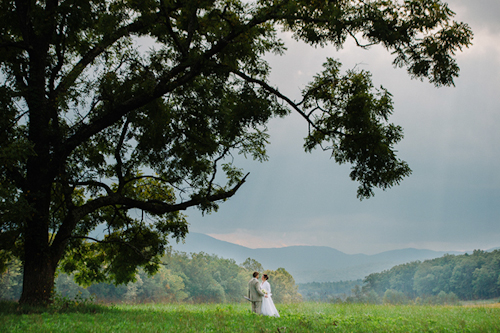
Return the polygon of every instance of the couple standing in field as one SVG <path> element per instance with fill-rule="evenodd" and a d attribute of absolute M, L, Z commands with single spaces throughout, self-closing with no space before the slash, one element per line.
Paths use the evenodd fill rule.
<path fill-rule="evenodd" d="M 255 313 L 264 315 L 268 316 L 272 316 L 279 317 L 279 314 L 277 310 L 271 297 L 271 288 L 267 278 L 269 278 L 267 274 L 263 274 L 262 279 L 262 284 L 259 280 L 259 273 L 254 271 L 253 277 L 248 284 L 248 299 L 252 304 L 252 311 Z"/>

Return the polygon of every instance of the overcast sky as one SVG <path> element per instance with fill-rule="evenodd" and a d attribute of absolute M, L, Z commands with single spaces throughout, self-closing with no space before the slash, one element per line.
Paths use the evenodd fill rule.
<path fill-rule="evenodd" d="M 284 57 L 268 57 L 272 70 L 271 83 L 296 100 L 300 98 L 299 92 L 322 67 L 326 57 L 339 58 L 345 70 L 355 66 L 372 72 L 375 86 L 383 85 L 394 95 L 395 111 L 390 121 L 404 128 L 405 138 L 397 147 L 400 158 L 408 162 L 414 173 L 398 186 L 386 191 L 377 190 L 375 197 L 360 202 L 356 197 L 357 184 L 349 179 L 349 165 L 340 166 L 331 160 L 328 152 L 305 153 L 302 147 L 307 130 L 306 123 L 297 115 L 271 121 L 269 128 L 271 139 L 268 163 L 245 161 L 240 164 L 250 173 L 247 181 L 234 197 L 221 205 L 218 212 L 204 217 L 195 209 L 187 210 L 190 232 L 198 232 L 252 248 L 310 245 L 329 246 L 349 254 L 360 253 L 371 254 L 408 247 L 448 251 L 486 249 L 500 246 L 500 131 L 497 127 L 500 120 L 500 0 L 449 0 L 450 7 L 457 13 L 456 20 L 469 23 L 475 35 L 472 46 L 456 56 L 461 70 L 456 87 L 436 88 L 427 82 L 411 80 L 404 69 L 393 69 L 391 55 L 382 48 L 374 47 L 366 52 L 349 43 L 339 52 L 332 47 L 314 49 L 282 35 L 289 50 Z"/>

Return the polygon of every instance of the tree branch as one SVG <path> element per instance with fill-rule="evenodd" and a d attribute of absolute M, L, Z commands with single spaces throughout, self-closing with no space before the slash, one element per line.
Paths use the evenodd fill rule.
<path fill-rule="evenodd" d="M 107 193 L 109 195 L 113 195 L 115 194 L 110 187 L 106 184 L 101 182 L 95 181 L 86 181 L 82 182 L 78 182 L 71 184 L 74 186 L 91 186 L 103 188 Z"/>
<path fill-rule="evenodd" d="M 156 261 L 150 260 L 153 258 L 149 258 L 142 253 L 138 248 L 127 242 L 120 239 L 110 240 L 99 240 L 95 238 L 86 236 L 74 235 L 76 236 L 70 236 L 69 239 L 85 239 L 93 241 L 97 243 L 104 244 L 111 244 L 115 243 L 119 244 L 124 245 L 132 249 L 133 251 L 144 259 L 150 262 L 167 266 L 167 264 L 165 264 L 160 261 Z"/>
<path fill-rule="evenodd" d="M 272 87 L 264 81 L 250 77 L 241 71 L 235 70 L 230 69 L 230 71 L 247 81 L 250 82 L 256 83 L 269 92 L 274 95 L 283 100 L 287 103 L 308 122 L 309 126 L 313 127 L 316 130 L 322 133 L 327 134 L 344 135 L 344 133 L 337 131 L 333 131 L 325 132 L 323 128 L 318 127 L 310 117 L 311 113 L 309 115 L 304 112 L 299 106 L 302 102 L 298 104 L 293 101 L 289 98 L 281 93 L 276 89 Z"/>
<path fill-rule="evenodd" d="M 130 121 L 128 117 L 123 126 L 121 134 L 119 140 L 115 149 L 115 158 L 117 163 L 115 169 L 118 179 L 120 190 L 123 185 L 123 169 L 122 171 L 123 164 L 121 156 L 121 149 L 123 145 Z"/>
<path fill-rule="evenodd" d="M 152 92 L 146 92 L 116 105 L 111 109 L 89 123 L 76 130 L 72 136 L 68 138 L 61 149 L 56 155 L 59 161 L 64 160 L 79 144 L 113 124 L 131 111 L 135 110 L 164 95 L 178 87 L 182 86 L 196 77 L 202 70 L 204 65 L 216 54 L 222 51 L 228 44 L 239 36 L 255 26 L 268 20 L 270 18 L 254 18 L 248 23 L 230 32 L 227 36 L 223 37 L 202 55 L 196 59 L 188 59 L 173 68 L 159 80 Z M 73 82 L 69 78 L 80 74 L 84 65 L 88 64 L 94 58 L 88 55 L 72 70 L 74 76 L 68 75 L 65 79 L 66 84 L 61 83 L 62 88 Z M 95 48 L 93 54 L 98 54 L 104 50 L 103 45 Z M 176 79 L 174 79 L 184 72 L 186 73 Z"/>
<path fill-rule="evenodd" d="M 376 45 L 379 43 L 374 42 L 367 44 L 363 44 L 359 43 L 359 42 L 356 36 L 349 30 L 348 31 L 349 35 L 353 38 L 357 46 L 363 49 L 369 49 L 370 46 Z"/>
<path fill-rule="evenodd" d="M 196 197 L 187 201 L 175 204 L 170 204 L 157 200 L 144 201 L 128 198 L 116 193 L 109 194 L 108 196 L 94 199 L 79 207 L 76 207 L 74 211 L 74 218 L 79 219 L 86 215 L 103 207 L 113 205 L 122 205 L 129 209 L 135 208 L 147 211 L 153 214 L 161 215 L 166 213 L 179 211 L 208 202 L 213 202 L 227 199 L 233 196 L 246 181 L 246 179 L 249 174 L 248 172 L 243 179 L 230 190 L 228 191 L 202 197 Z"/>
<path fill-rule="evenodd" d="M 161 10 L 165 17 L 165 22 L 164 24 L 166 28 L 174 43 L 177 47 L 183 56 L 183 57 L 187 57 L 188 53 L 189 45 L 189 43 L 187 47 L 184 46 L 179 37 L 173 30 L 170 20 L 170 12 L 169 8 L 166 8 L 166 4 L 165 2 L 161 2 L 161 6 L 160 10 Z"/>
<path fill-rule="evenodd" d="M 226 147 L 222 153 L 218 158 L 214 160 L 213 166 L 213 170 L 212 177 L 210 180 L 207 193 L 210 194 L 212 190 L 213 184 L 213 183 L 215 180 L 216 175 L 217 171 L 217 163 L 224 158 L 229 151 L 230 149 L 230 147 Z"/>
<path fill-rule="evenodd" d="M 66 76 L 61 80 L 54 92 L 55 96 L 58 96 L 65 93 L 73 84 L 86 67 L 90 64 L 103 52 L 110 46 L 121 38 L 128 36 L 134 32 L 138 32 L 146 26 L 142 21 L 137 21 L 118 29 L 114 33 L 106 34 L 100 43 L 85 54 Z"/>
<path fill-rule="evenodd" d="M 13 48 L 23 50 L 28 50 L 28 48 L 27 44 L 23 41 L 19 42 L 9 41 L 4 41 L 0 42 L 0 48 L 5 49 Z"/>

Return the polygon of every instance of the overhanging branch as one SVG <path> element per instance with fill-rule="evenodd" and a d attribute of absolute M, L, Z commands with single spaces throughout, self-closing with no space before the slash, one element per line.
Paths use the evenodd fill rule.
<path fill-rule="evenodd" d="M 56 97 L 63 94 L 73 85 L 75 81 L 84 70 L 90 64 L 102 53 L 110 46 L 118 40 L 129 35 L 134 32 L 138 32 L 145 27 L 144 22 L 138 21 L 120 28 L 113 33 L 106 35 L 101 42 L 84 55 L 80 60 L 61 81 L 54 92 Z"/>
<path fill-rule="evenodd" d="M 193 199 L 175 204 L 171 204 L 156 200 L 143 201 L 126 197 L 116 193 L 109 194 L 108 196 L 96 198 L 77 208 L 73 211 L 74 219 L 78 220 L 84 216 L 100 208 L 113 205 L 121 205 L 128 209 L 140 209 L 158 215 L 179 211 L 208 202 L 214 202 L 227 199 L 233 196 L 246 181 L 246 179 L 249 174 L 248 172 L 231 190 L 207 196 L 194 197 Z"/>
<path fill-rule="evenodd" d="M 220 38 L 218 42 L 214 43 L 212 47 L 204 52 L 202 56 L 195 59 L 187 59 L 174 67 L 157 81 L 156 87 L 152 90 L 119 103 L 99 117 L 86 124 L 81 125 L 61 146 L 60 150 L 55 154 L 58 158 L 54 160 L 56 164 L 66 158 L 79 145 L 101 131 L 115 123 L 130 112 L 139 108 L 189 82 L 199 75 L 203 69 L 204 65 L 211 60 L 213 56 L 219 53 L 229 44 L 239 36 L 256 26 L 264 22 L 270 18 L 265 17 L 263 18 L 256 18 L 232 31 L 226 36 Z M 117 36 L 112 36 L 94 49 L 79 62 L 61 83 L 56 90 L 57 95 L 61 90 L 68 89 L 74 81 L 87 65 L 99 54 L 103 52 L 107 46 L 111 45 L 114 41 L 132 31 L 140 30 L 142 22 L 137 22 L 114 33 Z M 136 23 L 137 27 L 133 28 Z"/>
<path fill-rule="evenodd" d="M 80 182 L 72 183 L 72 185 L 77 186 L 88 186 L 99 187 L 103 189 L 107 192 L 108 195 L 114 195 L 114 193 L 110 187 L 106 184 L 102 182 L 94 181 L 83 181 L 85 182 Z"/>
<path fill-rule="evenodd" d="M 68 238 L 75 239 L 85 239 L 90 240 L 97 243 L 104 244 L 111 244 L 115 243 L 129 247 L 131 249 L 137 254 L 147 261 L 158 264 L 164 265 L 166 266 L 167 265 L 161 262 L 162 261 L 150 260 L 153 258 L 150 258 L 144 255 L 140 249 L 125 241 L 120 239 L 108 240 L 99 240 L 95 238 L 92 237 L 76 235 L 77 236 L 72 236 Z"/>
<path fill-rule="evenodd" d="M 286 96 L 262 80 L 257 79 L 253 78 L 238 70 L 230 70 L 231 72 L 240 77 L 246 81 L 255 83 L 259 85 L 267 91 L 272 94 L 283 100 L 288 104 L 308 122 L 309 126 L 313 128 L 319 132 L 330 135 L 344 135 L 344 133 L 334 130 L 326 131 L 318 126 L 311 118 L 311 113 L 307 114 L 301 109 L 299 105 L 303 102 L 296 103 Z"/>

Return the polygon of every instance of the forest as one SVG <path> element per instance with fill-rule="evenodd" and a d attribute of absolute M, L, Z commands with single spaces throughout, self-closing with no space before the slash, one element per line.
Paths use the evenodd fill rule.
<path fill-rule="evenodd" d="M 247 283 L 253 271 L 265 272 L 270 275 L 270 282 L 272 286 L 273 298 L 277 303 L 290 303 L 303 301 L 338 303 L 409 304 L 452 304 L 464 300 L 492 299 L 500 296 L 500 250 L 489 252 L 475 250 L 472 254 L 456 255 L 448 255 L 423 262 L 417 261 L 395 266 L 388 270 L 368 275 L 362 280 L 296 284 L 292 275 L 283 268 L 275 270 L 265 270 L 259 262 L 250 258 L 238 265 L 233 259 L 227 259 L 201 252 L 189 254 L 169 249 L 162 259 L 161 266 L 157 274 L 150 276 L 143 270 L 139 269 L 134 282 L 117 285 L 103 282 L 85 285 L 85 277 L 77 273 L 70 275 L 59 272 L 56 278 L 56 297 L 71 299 L 93 299 L 97 301 L 138 303 L 159 302 L 216 303 L 242 302 L 247 289 Z M 16 300 L 20 297 L 22 282 L 22 266 L 17 262 L 12 262 L 0 278 L 0 299 Z"/>
<path fill-rule="evenodd" d="M 492 299 L 500 296 L 500 249 L 489 252 L 475 249 L 472 254 L 456 255 L 446 255 L 442 257 L 422 262 L 418 261 L 396 266 L 383 272 L 370 274 L 363 281 L 362 291 L 364 295 L 374 292 L 378 295 L 398 297 L 403 303 L 405 299 L 418 301 L 426 297 L 456 297 L 461 300 Z"/>
<path fill-rule="evenodd" d="M 298 284 L 298 290 L 305 301 L 326 302 L 334 302 L 339 299 L 345 300 L 358 288 L 363 285 L 363 281 L 359 279 L 357 280 L 331 282 L 318 282 L 302 283 Z"/>
<path fill-rule="evenodd" d="M 151 277 L 143 270 L 139 268 L 133 282 L 117 285 L 104 282 L 86 285 L 86 276 L 77 273 L 69 275 L 59 271 L 56 278 L 56 291 L 54 297 L 70 299 L 91 299 L 102 302 L 127 302 L 131 303 L 164 302 L 211 303 L 240 302 L 245 301 L 243 297 L 247 292 L 247 284 L 255 270 L 268 274 L 272 285 L 273 298 L 276 302 L 285 303 L 300 301 L 302 297 L 298 293 L 298 288 L 292 276 L 282 267 L 275 270 L 264 270 L 261 264 L 250 258 L 239 266 L 233 259 L 226 259 L 200 252 L 187 254 L 183 252 L 169 250 L 162 259 L 159 271 Z M 0 277 L 0 299 L 11 300 L 18 300 L 21 294 L 22 282 L 22 267 L 19 262 L 15 261 L 10 263 L 7 270 Z"/>
<path fill-rule="evenodd" d="M 500 250 L 489 252 L 474 250 L 472 254 L 456 255 L 446 255 L 442 257 L 422 262 L 416 261 L 395 266 L 382 272 L 369 274 L 363 280 L 299 284 L 299 291 L 305 300 L 335 303 L 362 303 L 385 304 L 455 304 L 460 301 L 490 299 L 500 297 Z"/>

